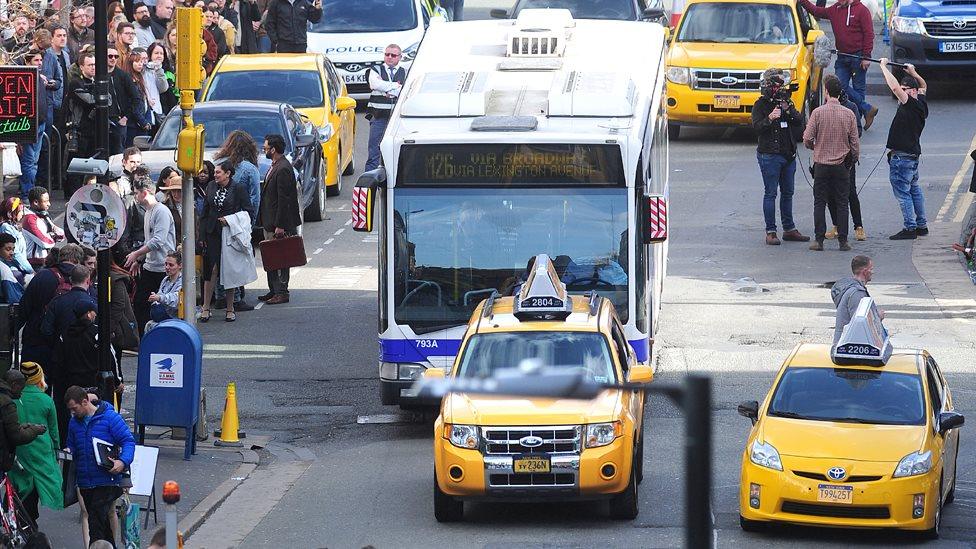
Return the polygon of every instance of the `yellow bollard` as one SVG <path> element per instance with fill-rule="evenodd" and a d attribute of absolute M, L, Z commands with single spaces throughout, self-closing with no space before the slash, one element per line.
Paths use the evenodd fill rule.
<path fill-rule="evenodd" d="M 236 383 L 230 382 L 227 387 L 225 405 L 222 417 L 221 428 L 213 434 L 218 439 L 213 442 L 217 446 L 232 446 L 237 447 L 242 446 L 240 439 L 246 437 L 244 432 L 239 431 L 239 421 L 236 394 Z"/>

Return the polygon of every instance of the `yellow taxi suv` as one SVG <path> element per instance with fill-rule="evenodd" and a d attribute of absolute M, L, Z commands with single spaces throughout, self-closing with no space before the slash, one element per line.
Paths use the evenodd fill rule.
<path fill-rule="evenodd" d="M 465 500 L 510 501 L 592 500 L 608 499 L 611 518 L 632 519 L 638 515 L 638 484 L 642 481 L 644 393 L 608 389 L 592 401 L 455 394 L 444 397 L 434 427 L 434 510 L 437 521 L 446 522 L 462 520 Z M 579 369 L 597 383 L 650 382 L 653 370 L 636 362 L 612 303 L 594 292 L 584 296 L 569 296 L 550 259 L 544 254 L 534 258 L 513 298 L 493 295 L 480 303 L 473 313 L 454 364 L 447 374 L 460 379 L 486 379 L 499 369 L 541 364 L 553 367 Z M 442 369 L 427 369 L 426 378 L 446 375 Z"/>
<path fill-rule="evenodd" d="M 751 126 L 751 109 L 759 97 L 761 75 L 767 68 L 781 68 L 787 76 L 793 103 L 800 112 L 807 114 L 821 102 L 820 83 L 822 69 L 813 62 L 813 43 L 823 34 L 812 17 L 792 0 L 689 0 L 676 29 L 672 34 L 667 59 L 667 109 L 670 139 L 678 139 L 682 126 Z"/>
<path fill-rule="evenodd" d="M 934 358 L 924 350 L 892 349 L 885 337 L 871 336 L 883 332 L 880 319 L 869 310 L 860 308 L 837 345 L 800 344 L 787 358 L 764 402 L 741 403 L 738 412 L 754 421 L 742 458 L 740 494 L 740 523 L 743 530 L 754 531 L 771 522 L 850 528 L 890 528 L 917 531 L 925 537 L 936 538 L 939 534 L 943 506 L 953 502 L 956 487 L 959 432 L 965 418 L 954 411 L 950 389 Z"/>
<path fill-rule="evenodd" d="M 203 101 L 216 100 L 260 100 L 289 104 L 321 129 L 323 158 L 325 162 L 325 194 L 336 197 L 341 191 L 342 175 L 353 175 L 355 168 L 354 152 L 355 138 L 355 100 L 348 96 L 345 83 L 339 77 L 332 63 L 321 53 L 293 54 L 227 55 L 219 61 L 201 95 Z"/>

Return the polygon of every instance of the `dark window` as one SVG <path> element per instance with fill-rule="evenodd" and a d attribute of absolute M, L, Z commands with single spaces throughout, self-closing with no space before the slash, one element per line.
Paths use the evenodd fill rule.
<path fill-rule="evenodd" d="M 790 367 L 784 373 L 775 390 L 767 415 L 812 420 L 875 424 L 908 425 L 925 425 L 925 408 L 921 379 L 918 375 L 870 370 L 860 370 L 841 368 L 822 368 Z"/>
<path fill-rule="evenodd" d="M 929 396 L 930 401 L 932 408 L 933 414 L 937 416 L 942 409 L 944 399 L 943 390 L 940 377 L 934 366 L 932 359 L 926 359 L 926 372 Z"/>
<path fill-rule="evenodd" d="M 600 1 L 586 0 L 524 0 L 519 3 L 515 12 L 515 17 L 522 9 L 569 9 L 575 19 L 589 19 L 622 20 L 632 21 L 637 20 L 633 0 L 604 0 Z"/>
<path fill-rule="evenodd" d="M 540 332 L 496 333 L 476 334 L 469 339 L 460 362 L 458 378 L 490 378 L 497 370 L 518 367 L 523 360 L 539 360 L 545 366 L 585 369 L 588 375 L 598 383 L 616 382 L 616 372 L 605 337 L 600 333 L 584 332 L 544 331 Z"/>
<path fill-rule="evenodd" d="M 680 42 L 752 43 L 759 44 L 798 44 L 798 39 L 792 11 L 787 5 L 729 2 L 691 4 L 685 15 L 676 40 Z"/>
<path fill-rule="evenodd" d="M 323 0 L 322 15 L 319 23 L 309 23 L 309 31 L 320 33 L 367 33 L 405 31 L 417 28 L 417 17 L 414 0 Z M 403 48 L 410 45 L 404 43 Z M 385 47 L 386 43 L 379 46 Z"/>
<path fill-rule="evenodd" d="M 328 92 L 330 100 L 330 104 L 333 111 L 334 112 L 336 108 L 336 102 L 341 92 L 342 84 L 331 62 L 327 60 L 324 61 L 328 80 Z"/>
<path fill-rule="evenodd" d="M 284 129 L 282 117 L 278 112 L 270 112 L 206 109 L 208 110 L 194 110 L 193 115 L 194 123 L 205 125 L 205 144 L 207 148 L 217 148 L 223 143 L 230 132 L 240 129 L 246 132 L 258 143 L 262 143 L 265 135 L 272 133 L 287 135 Z M 175 149 L 178 134 L 181 128 L 181 119 L 178 108 L 173 113 L 165 119 L 153 143 L 153 149 Z"/>
<path fill-rule="evenodd" d="M 612 323 L 611 333 L 616 349 L 617 354 L 621 362 L 621 368 L 626 372 L 629 368 L 628 354 L 631 349 L 618 322 L 615 319 Z"/>
<path fill-rule="evenodd" d="M 255 71 L 222 71 L 215 75 L 207 93 L 206 100 L 260 100 L 278 103 L 286 103 L 296 108 L 314 108 L 323 106 L 324 100 L 321 76 L 317 70 L 277 70 Z"/>

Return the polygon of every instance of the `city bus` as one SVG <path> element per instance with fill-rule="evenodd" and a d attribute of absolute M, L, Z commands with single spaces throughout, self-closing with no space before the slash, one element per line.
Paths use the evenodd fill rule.
<path fill-rule="evenodd" d="M 379 369 L 382 403 L 412 407 L 409 385 L 429 368 L 447 368 L 453 363 L 469 317 L 479 303 L 493 294 L 510 295 L 524 282 L 532 257 L 548 253 L 570 294 L 595 292 L 613 302 L 640 363 L 651 361 L 667 261 L 668 151 L 664 60 L 665 30 L 638 22 L 575 20 L 568 10 L 522 10 L 516 20 L 451 22 L 430 27 L 413 64 L 381 145 L 384 167 L 362 175 L 353 194 L 353 229 L 378 233 Z"/>

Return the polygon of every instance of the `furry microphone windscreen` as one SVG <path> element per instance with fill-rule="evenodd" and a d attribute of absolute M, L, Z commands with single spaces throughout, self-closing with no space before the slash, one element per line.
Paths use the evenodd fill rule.
<path fill-rule="evenodd" d="M 826 67 L 830 64 L 832 58 L 835 50 L 831 41 L 826 35 L 820 35 L 815 41 L 813 47 L 813 54 L 814 62 L 817 66 Z"/>

